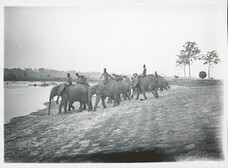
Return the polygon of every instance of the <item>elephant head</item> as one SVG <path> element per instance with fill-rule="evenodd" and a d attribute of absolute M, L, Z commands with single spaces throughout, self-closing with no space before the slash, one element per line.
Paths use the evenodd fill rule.
<path fill-rule="evenodd" d="M 134 88 L 139 84 L 140 80 L 138 76 L 137 76 L 133 78 L 132 83 L 132 88 Z"/>
<path fill-rule="evenodd" d="M 53 87 L 50 92 L 49 98 L 49 102 L 48 115 L 50 115 L 51 101 L 55 96 L 62 96 L 63 92 L 66 88 L 66 84 L 60 84 L 58 85 Z"/>

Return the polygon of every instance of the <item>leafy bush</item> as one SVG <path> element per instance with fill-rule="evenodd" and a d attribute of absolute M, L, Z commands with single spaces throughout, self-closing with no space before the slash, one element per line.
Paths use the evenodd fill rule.
<path fill-rule="evenodd" d="M 199 71 L 199 77 L 202 79 L 204 79 L 207 75 L 205 71 L 201 71 L 200 73 Z"/>

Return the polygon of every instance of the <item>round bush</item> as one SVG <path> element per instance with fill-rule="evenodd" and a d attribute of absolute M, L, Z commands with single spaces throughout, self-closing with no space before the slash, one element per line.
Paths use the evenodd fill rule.
<path fill-rule="evenodd" d="M 207 75 L 205 71 L 201 71 L 200 73 L 199 71 L 199 77 L 202 79 L 204 79 Z"/>

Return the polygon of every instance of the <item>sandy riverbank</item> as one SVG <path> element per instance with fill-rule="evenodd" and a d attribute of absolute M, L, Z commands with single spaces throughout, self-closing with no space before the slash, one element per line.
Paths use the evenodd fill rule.
<path fill-rule="evenodd" d="M 133 99 L 130 101 L 122 101 L 120 105 L 113 108 L 108 104 L 108 109 L 104 109 L 100 106 L 96 112 L 90 112 L 84 111 L 79 113 L 75 111 L 59 114 L 57 112 L 57 105 L 53 104 L 50 117 L 47 114 L 47 108 L 26 116 L 12 119 L 10 123 L 4 125 L 4 138 L 5 150 L 4 152 L 5 162 L 136 162 L 167 161 L 196 160 L 200 159 L 207 160 L 219 160 L 223 158 L 221 143 L 221 121 L 223 114 L 222 85 L 218 85 L 187 87 L 177 86 L 173 85 L 171 90 L 162 92 L 159 98 L 155 99 L 151 94 L 147 94 L 149 99 L 145 101 L 137 101 Z"/>

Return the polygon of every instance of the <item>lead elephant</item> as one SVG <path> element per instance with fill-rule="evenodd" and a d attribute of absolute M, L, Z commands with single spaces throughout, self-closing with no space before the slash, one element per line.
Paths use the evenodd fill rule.
<path fill-rule="evenodd" d="M 59 97 L 62 97 L 62 93 L 66 86 L 66 84 L 61 84 L 54 86 L 51 90 L 49 96 L 49 102 L 48 115 L 50 115 L 51 102 L 55 96 L 58 96 L 57 101 L 57 105 L 58 103 Z"/>
<path fill-rule="evenodd" d="M 169 83 L 168 82 L 164 77 L 160 76 L 158 76 L 158 84 L 161 92 L 162 90 L 163 92 L 163 89 L 167 90 L 170 89 Z"/>
<path fill-rule="evenodd" d="M 102 101 L 102 104 L 104 108 L 106 108 L 105 99 L 107 97 L 109 97 L 114 100 L 114 102 L 113 106 L 119 105 L 120 103 L 120 99 L 119 86 L 115 80 L 109 80 L 105 85 L 103 84 L 98 84 L 94 86 L 91 88 L 91 92 L 93 92 L 93 94 L 96 94 L 96 98 L 95 103 L 93 110 L 94 111 L 96 111 L 98 104 L 101 98 Z"/>
<path fill-rule="evenodd" d="M 88 108 L 88 111 L 91 111 L 92 109 L 92 105 L 90 97 L 90 90 L 88 86 L 80 84 L 75 84 L 77 85 L 71 85 L 67 87 L 66 88 L 62 93 L 62 100 L 59 107 L 59 113 L 61 113 L 61 110 L 63 106 L 64 108 L 64 112 L 66 112 L 68 102 L 69 104 L 68 109 L 70 110 L 71 107 L 73 107 L 73 103 L 76 102 L 80 102 L 80 106 L 78 110 L 78 111 L 82 111 L 82 108 L 83 104 L 87 104 Z"/>
<path fill-rule="evenodd" d="M 144 77 L 137 76 L 133 79 L 132 84 L 133 89 L 137 90 L 137 98 L 135 99 L 138 99 L 141 92 L 143 94 L 144 98 L 144 99 L 148 99 L 147 98 L 145 94 L 146 91 L 151 91 L 157 99 L 159 96 L 157 92 L 158 88 L 159 88 L 158 77 L 154 76 L 156 75 L 149 74 L 151 75 L 147 75 Z"/>

